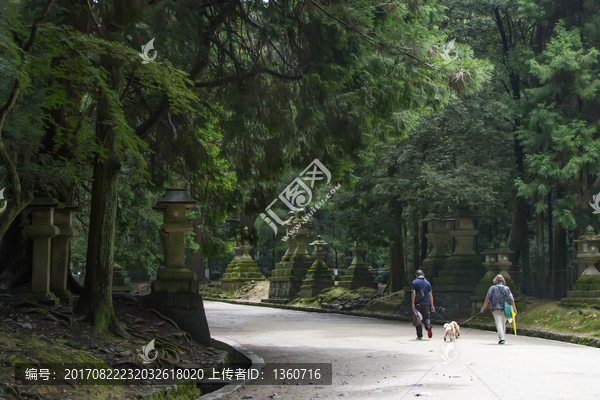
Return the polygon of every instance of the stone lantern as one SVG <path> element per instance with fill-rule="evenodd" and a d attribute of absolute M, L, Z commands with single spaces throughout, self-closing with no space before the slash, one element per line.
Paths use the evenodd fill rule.
<path fill-rule="evenodd" d="M 314 262 L 307 272 L 300 291 L 300 297 L 305 298 L 311 298 L 319 294 L 323 289 L 328 288 L 334 285 L 334 282 L 331 273 L 322 258 L 327 254 L 325 248 L 327 243 L 321 239 L 320 235 L 309 245 L 314 246 L 313 256 L 316 258 Z"/>
<path fill-rule="evenodd" d="M 337 283 L 338 287 L 344 287 L 352 290 L 361 287 L 365 287 L 374 289 L 378 289 L 378 284 L 375 282 L 372 274 L 367 267 L 362 256 L 366 249 L 359 240 L 354 240 L 353 245 L 350 249 L 354 257 L 345 275 L 341 277 Z"/>
<path fill-rule="evenodd" d="M 286 253 L 269 278 L 269 295 L 268 299 L 261 299 L 261 302 L 284 304 L 299 293 L 305 276 L 312 263 L 305 246 L 309 239 L 307 228 L 310 222 L 305 219 L 306 212 L 303 210 L 295 212 L 293 221 L 289 219 L 283 224 L 286 228 L 288 241 L 293 240 L 292 244 L 288 243 L 288 249 L 291 253 L 291 256 Z"/>
<path fill-rule="evenodd" d="M 485 273 L 482 263 L 482 257 L 473 248 L 471 243 L 479 232 L 475 228 L 475 223 L 479 215 L 464 202 L 460 202 L 453 216 L 447 220 L 454 220 L 454 228 L 450 232 L 456 242 L 455 248 L 451 255 L 446 259 L 437 277 L 433 277 L 432 284 L 436 297 L 436 305 L 445 312 L 445 318 L 452 319 L 459 315 L 467 315 L 472 308 L 472 300 L 473 294 Z"/>
<path fill-rule="evenodd" d="M 165 268 L 158 271 L 157 278 L 152 284 L 152 292 L 163 292 L 174 293 L 187 292 L 198 293 L 198 281 L 192 270 L 185 266 L 185 234 L 191 230 L 192 225 L 187 223 L 186 214 L 197 202 L 183 189 L 167 189 L 165 196 L 158 201 L 154 210 L 163 213 L 163 224 L 159 230 L 160 235 L 163 241 L 164 250 Z"/>
<path fill-rule="evenodd" d="M 58 201 L 50 196 L 50 192 L 42 192 L 33 200 L 29 206 L 31 210 L 31 224 L 24 228 L 25 235 L 32 238 L 33 244 L 32 261 L 32 299 L 42 302 L 58 305 L 60 300 L 50 291 L 51 251 L 51 239 L 60 234 L 60 229 L 54 225 L 54 208 L 58 206 Z"/>
<path fill-rule="evenodd" d="M 481 253 L 484 257 L 484 262 L 482 263 L 486 270 L 485 274 L 477 286 L 474 294 L 472 297 L 472 313 L 477 313 L 483 305 L 486 296 L 489 288 L 493 285 L 493 280 L 499 271 L 498 254 L 498 250 L 494 249 L 493 243 L 490 242 L 486 250 Z"/>
<path fill-rule="evenodd" d="M 296 244 L 296 247 L 290 259 L 294 263 L 303 263 L 310 262 L 310 257 L 306 250 L 306 244 L 309 240 L 309 236 L 307 228 L 310 223 L 304 219 L 307 213 L 303 210 L 301 210 L 296 213 L 296 218 L 292 221 L 293 225 L 293 230 L 296 232 L 294 236 Z M 311 266 L 309 265 L 305 268 L 307 269 Z"/>
<path fill-rule="evenodd" d="M 591 226 L 588 226 L 585 234 L 578 239 L 573 241 L 578 243 L 577 258 L 586 264 L 586 269 L 582 272 L 582 276 L 596 276 L 600 277 L 600 272 L 596 269 L 595 265 L 600 259 L 600 254 L 599 250 L 600 242 L 600 235 L 596 235 Z"/>
<path fill-rule="evenodd" d="M 497 250 L 497 263 L 500 270 L 500 274 L 504 277 L 506 281 L 506 285 L 510 287 L 514 293 L 518 290 L 508 271 L 512 263 L 509 258 L 509 255 L 513 253 L 506 245 L 506 244 L 503 240 Z"/>
<path fill-rule="evenodd" d="M 59 229 L 59 233 L 52 241 L 52 248 L 50 282 L 50 289 L 52 293 L 59 297 L 61 303 L 68 305 L 72 305 L 74 300 L 73 296 L 67 288 L 67 277 L 69 268 L 70 250 L 70 243 L 72 239 L 79 236 L 79 231 L 73 224 L 73 213 L 80 208 L 73 204 L 67 203 L 65 204 L 59 204 L 58 208 L 54 208 L 54 224 Z"/>
<path fill-rule="evenodd" d="M 432 213 L 422 220 L 422 223 L 428 223 L 428 232 L 425 236 L 431 244 L 431 250 L 427 255 L 426 259 L 422 262 L 424 274 L 430 279 L 438 276 L 438 272 L 443 266 L 448 256 L 445 246 L 451 236 L 447 228 L 448 221 L 441 216 L 438 212 L 440 204 L 437 203 Z"/>
<path fill-rule="evenodd" d="M 282 225 L 286 230 L 286 234 L 287 238 L 286 242 L 287 248 L 282 258 L 282 262 L 289 262 L 295 250 L 296 246 L 296 240 L 293 234 L 294 226 L 295 212 L 289 210 L 288 214 L 288 218 Z"/>
<path fill-rule="evenodd" d="M 248 282 L 265 280 L 265 277 L 261 273 L 255 261 L 254 261 L 249 253 L 252 248 L 249 238 L 249 231 L 248 227 L 245 227 L 243 237 L 237 241 L 238 245 L 236 252 L 236 259 L 239 251 L 239 258 L 230 264 L 232 267 L 228 276 L 226 273 L 221 280 L 221 289 L 224 291 L 232 291 L 238 289 Z"/>
<path fill-rule="evenodd" d="M 130 279 L 127 272 L 119 265 L 116 262 L 113 266 L 113 270 L 112 289 L 113 292 L 131 292 L 131 284 Z"/>
<path fill-rule="evenodd" d="M 596 269 L 595 265 L 600 259 L 600 254 L 599 250 L 600 242 L 600 235 L 596 235 L 592 227 L 588 226 L 585 234 L 578 239 L 573 241 L 577 243 L 577 258 L 586 264 L 586 268 L 576 282 L 572 290 L 567 290 L 567 297 L 562 299 L 560 304 L 571 306 L 600 305 L 600 272 Z"/>
<path fill-rule="evenodd" d="M 449 233 L 456 239 L 456 247 L 451 256 L 472 256 L 476 254 L 471 245 L 473 238 L 477 235 L 478 231 L 474 229 L 474 220 L 480 216 L 477 213 L 469 208 L 465 203 L 460 203 L 454 216 L 454 229 Z"/>

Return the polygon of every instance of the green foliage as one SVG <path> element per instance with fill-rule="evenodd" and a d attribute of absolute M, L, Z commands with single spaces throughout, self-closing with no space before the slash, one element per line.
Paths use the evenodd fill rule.
<path fill-rule="evenodd" d="M 596 66 L 600 53 L 594 48 L 586 49 L 581 40 L 581 31 L 577 29 L 567 30 L 562 22 L 556 26 L 555 34 L 544 51 L 529 61 L 529 72 L 539 82 L 539 86 L 524 91 L 524 124 L 520 127 L 519 136 L 527 153 L 525 160 L 530 176 L 516 181 L 520 195 L 538 199 L 535 209 L 539 212 L 545 211 L 547 206 L 543 199 L 550 191 L 552 186 L 559 186 L 561 191 L 554 216 L 558 224 L 567 228 L 578 227 L 577 215 L 589 215 L 587 200 L 591 198 L 589 189 L 600 167 L 600 144 L 596 117 L 600 79 Z"/>

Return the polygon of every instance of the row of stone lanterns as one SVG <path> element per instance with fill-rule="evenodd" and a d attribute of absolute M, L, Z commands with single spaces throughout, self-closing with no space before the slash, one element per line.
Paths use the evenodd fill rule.
<path fill-rule="evenodd" d="M 282 225 L 286 230 L 287 243 L 288 247 L 279 264 L 278 262 L 269 279 L 269 295 L 267 299 L 262 299 L 263 302 L 278 303 L 285 303 L 297 296 L 305 298 L 313 297 L 326 288 L 334 286 L 333 276 L 322 259 L 326 254 L 325 249 L 326 243 L 321 237 L 309 244 L 315 248 L 313 254 L 315 261 L 311 264 L 311 259 L 306 250 L 305 244 L 309 241 L 308 228 L 309 222 L 305 220 L 305 212 L 301 210 L 297 212 L 288 212 L 288 218 Z M 351 250 L 354 256 L 353 260 L 345 275 L 337 282 L 338 286 L 353 289 L 360 287 L 366 287 L 377 288 L 372 275 L 361 256 L 365 249 L 359 241 L 355 240 Z"/>
<path fill-rule="evenodd" d="M 32 265 L 32 292 L 30 296 L 34 300 L 57 305 L 61 302 L 72 306 L 74 298 L 67 288 L 67 277 L 69 266 L 69 258 L 70 240 L 78 236 L 79 232 L 73 225 L 73 212 L 79 210 L 75 205 L 62 203 L 52 197 L 49 192 L 45 191 L 38 194 L 29 206 L 31 213 L 31 224 L 24 227 L 24 234 L 33 240 Z"/>

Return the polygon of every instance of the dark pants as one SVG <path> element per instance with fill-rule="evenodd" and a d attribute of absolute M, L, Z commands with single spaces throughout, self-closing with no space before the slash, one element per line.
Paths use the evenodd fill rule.
<path fill-rule="evenodd" d="M 419 337 L 423 337 L 423 325 L 425 325 L 425 329 L 426 328 L 431 326 L 430 319 L 430 311 L 431 305 L 429 304 L 415 304 L 415 309 L 421 313 L 423 317 L 422 324 L 416 327 L 417 335 Z"/>

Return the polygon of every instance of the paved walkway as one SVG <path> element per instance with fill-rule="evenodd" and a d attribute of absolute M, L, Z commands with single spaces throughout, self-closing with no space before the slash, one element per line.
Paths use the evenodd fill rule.
<path fill-rule="evenodd" d="M 211 334 L 235 341 L 269 362 L 333 363 L 333 386 L 248 386 L 232 395 L 231 399 L 240 399 L 247 394 L 254 400 L 268 400 L 272 398 L 284 400 L 331 399 L 408 399 L 417 396 L 434 396 L 441 399 L 511 399 L 600 399 L 600 393 L 596 384 L 600 370 L 600 349 L 529 337 L 508 335 L 506 345 L 498 345 L 497 333 L 463 328 L 460 339 L 455 342 L 455 352 L 446 348 L 441 327 L 435 325 L 433 339 L 416 340 L 415 330 L 410 323 L 340 315 L 305 312 L 204 301 Z"/>

